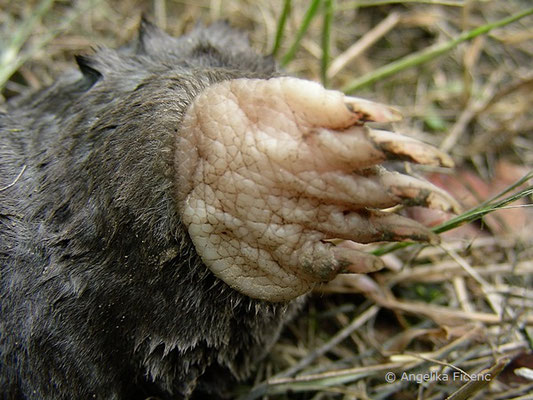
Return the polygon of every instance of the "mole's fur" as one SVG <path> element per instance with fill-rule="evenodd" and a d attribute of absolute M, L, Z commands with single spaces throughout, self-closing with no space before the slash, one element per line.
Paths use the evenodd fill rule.
<path fill-rule="evenodd" d="M 197 94 L 211 84 L 236 77 L 267 78 L 279 75 L 274 62 L 253 52 L 244 36 L 222 23 L 196 29 L 181 38 L 172 38 L 143 20 L 137 42 L 118 50 L 100 49 L 93 55 L 76 58 L 81 72 L 67 74 L 49 88 L 11 101 L 0 115 L 0 398 L 5 399 L 142 399 L 152 396 L 163 399 L 189 398 L 195 392 L 223 394 L 232 386 L 233 379 L 244 379 L 277 339 L 282 326 L 300 307 L 302 299 L 287 303 L 272 303 L 251 299 L 230 288 L 207 269 L 194 249 L 174 203 L 175 187 L 173 160 L 176 134 L 185 111 Z"/>

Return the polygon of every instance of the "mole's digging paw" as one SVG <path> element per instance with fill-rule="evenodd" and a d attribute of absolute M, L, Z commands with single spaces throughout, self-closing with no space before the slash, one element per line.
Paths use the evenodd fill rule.
<path fill-rule="evenodd" d="M 432 165 L 453 166 L 451 159 L 433 147 L 398 134 L 370 129 L 362 124 L 367 121 L 387 122 L 399 119 L 399 113 L 392 108 L 325 89 L 318 84 L 293 78 L 275 78 L 267 80 L 236 79 L 211 86 L 197 97 L 188 111 L 177 139 L 176 163 L 178 178 L 178 197 L 184 222 L 199 254 L 210 269 L 233 288 L 251 297 L 273 301 L 289 300 L 308 291 L 318 282 L 328 281 L 341 272 L 366 273 L 382 268 L 381 260 L 354 249 L 353 242 L 398 241 L 407 240 L 437 242 L 438 238 L 418 222 L 393 213 L 379 210 L 400 204 L 415 205 L 453 211 L 457 205 L 448 194 L 429 183 L 397 173 L 387 171 L 377 165 L 386 160 L 397 159 Z M 329 239 L 343 239 L 336 247 Z"/>

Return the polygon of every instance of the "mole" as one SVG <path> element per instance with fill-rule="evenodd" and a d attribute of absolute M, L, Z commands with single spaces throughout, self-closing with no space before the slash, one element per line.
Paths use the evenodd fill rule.
<path fill-rule="evenodd" d="M 223 22 L 198 27 L 176 39 L 142 18 L 137 39 L 117 50 L 100 48 L 94 54 L 75 57 L 79 68 L 60 77 L 52 86 L 10 100 L 0 115 L 0 394 L 2 399 L 156 399 L 227 398 L 238 381 L 246 379 L 275 343 L 284 325 L 297 314 L 312 288 L 342 273 L 370 273 L 383 267 L 381 259 L 360 250 L 357 244 L 384 241 L 438 242 L 438 237 L 422 224 L 397 212 L 402 204 L 451 211 L 456 203 L 446 192 L 423 180 L 386 169 L 382 164 L 390 160 L 452 167 L 452 159 L 433 147 L 403 135 L 368 127 L 367 122 L 391 123 L 401 118 L 394 108 L 329 90 L 314 82 L 287 76 L 271 57 L 259 55 L 251 48 L 246 35 Z"/>

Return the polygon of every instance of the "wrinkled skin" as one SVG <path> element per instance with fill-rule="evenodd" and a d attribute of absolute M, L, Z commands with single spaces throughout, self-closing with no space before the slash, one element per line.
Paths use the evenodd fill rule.
<path fill-rule="evenodd" d="M 152 396 L 163 399 L 225 396 L 236 380 L 245 378 L 275 342 L 283 325 L 294 315 L 313 286 L 343 272 L 370 272 L 382 267 L 378 259 L 354 249 L 353 243 L 386 240 L 437 240 L 427 229 L 412 220 L 378 210 L 403 203 L 450 210 L 454 202 L 444 193 L 426 183 L 376 167 L 387 159 L 402 159 L 421 163 L 447 165 L 451 162 L 433 148 L 400 136 L 363 127 L 366 120 L 392 121 L 399 117 L 394 110 L 323 89 L 319 85 L 281 76 L 273 62 L 252 52 L 244 36 L 222 24 L 198 29 L 179 39 L 171 38 L 143 20 L 138 41 L 118 51 L 100 50 L 94 56 L 77 58 L 81 72 L 65 76 L 52 87 L 11 102 L 0 118 L 0 302 L 0 392 L 2 399 L 142 399 Z"/>
<path fill-rule="evenodd" d="M 400 116 L 394 109 L 324 89 L 319 84 L 292 78 L 272 78 L 268 80 L 237 79 L 213 85 L 197 97 L 183 120 L 183 133 L 178 135 L 175 160 L 178 173 L 178 198 L 183 220 L 202 259 L 213 272 L 231 286 L 250 297 L 271 301 L 289 301 L 311 290 L 316 283 L 328 281 L 341 272 L 371 272 L 383 267 L 379 259 L 354 249 L 354 242 L 365 243 L 383 240 L 439 240 L 428 230 L 414 220 L 377 210 L 405 203 L 422 205 L 447 211 L 453 208 L 455 203 L 448 195 L 430 184 L 374 166 L 387 159 L 404 158 L 423 164 L 451 165 L 450 158 L 430 146 L 392 133 L 370 129 L 361 125 L 367 120 L 384 122 L 397 120 Z M 339 246 L 332 245 L 330 239 L 343 239 Z"/>

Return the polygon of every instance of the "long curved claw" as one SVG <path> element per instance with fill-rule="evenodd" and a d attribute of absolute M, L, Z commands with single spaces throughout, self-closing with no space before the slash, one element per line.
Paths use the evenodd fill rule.
<path fill-rule="evenodd" d="M 456 213 L 460 212 L 461 208 L 458 202 L 449 194 L 440 188 L 429 182 L 410 176 L 395 172 L 383 171 L 380 176 L 382 184 L 392 195 L 397 196 L 402 204 L 410 206 L 422 206 L 443 211 Z"/>
<path fill-rule="evenodd" d="M 359 116 L 360 123 L 369 122 L 396 122 L 402 119 L 401 113 L 397 110 L 391 107 L 364 99 L 350 96 L 346 96 L 344 99 L 346 106 L 349 110 L 351 112 Z"/>
<path fill-rule="evenodd" d="M 377 271 L 384 267 L 383 261 L 377 257 L 359 250 L 349 247 L 350 242 L 345 241 L 334 248 L 333 253 L 341 268 L 340 273 L 369 273 Z"/>
<path fill-rule="evenodd" d="M 419 164 L 432 165 L 446 167 L 453 167 L 455 162 L 446 154 L 432 146 L 411 138 L 391 132 L 380 130 L 369 130 L 369 137 L 380 150 L 384 152 L 388 159 L 394 159 L 405 160 Z"/>

